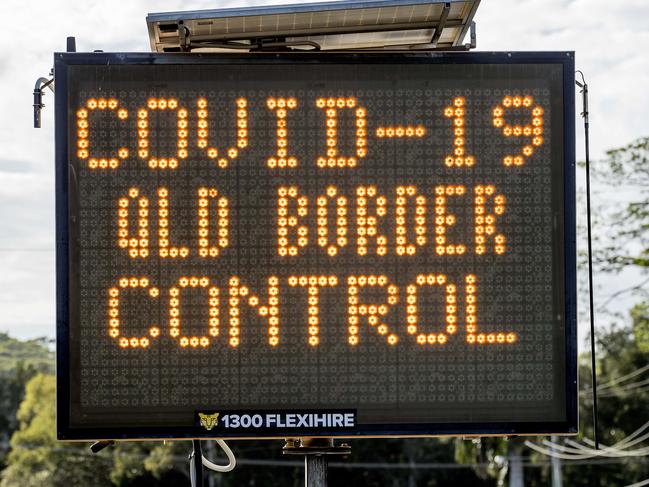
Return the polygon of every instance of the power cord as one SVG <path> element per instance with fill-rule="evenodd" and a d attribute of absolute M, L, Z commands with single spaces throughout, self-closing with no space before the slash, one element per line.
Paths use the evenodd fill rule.
<path fill-rule="evenodd" d="M 218 465 L 212 462 L 203 456 L 201 447 L 200 440 L 193 440 L 193 450 L 190 455 L 189 459 L 190 463 L 190 477 L 192 487 L 203 487 L 203 466 L 213 471 L 220 472 L 228 472 L 233 470 L 236 466 L 236 459 L 232 451 L 226 443 L 222 440 L 215 440 L 218 445 L 222 448 L 228 459 L 228 464 L 224 465 Z M 201 465 L 196 465 L 196 458 L 200 456 L 201 460 Z"/>

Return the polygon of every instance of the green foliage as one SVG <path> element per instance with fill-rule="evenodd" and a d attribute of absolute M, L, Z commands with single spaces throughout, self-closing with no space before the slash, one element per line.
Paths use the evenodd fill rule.
<path fill-rule="evenodd" d="M 595 248 L 594 261 L 598 269 L 607 272 L 618 272 L 630 267 L 645 272 L 649 267 L 649 137 L 642 137 L 625 146 L 608 151 L 604 160 L 593 162 L 592 169 L 598 191 L 605 195 L 605 203 L 597 205 L 598 195 L 594 195 L 595 206 L 593 210 Z M 647 421 L 647 403 L 649 399 L 648 372 L 637 375 L 628 380 L 619 382 L 616 378 L 631 374 L 649 365 L 649 292 L 646 279 L 614 294 L 598 306 L 598 311 L 606 313 L 608 303 L 624 295 L 632 295 L 641 300 L 630 312 L 631 324 L 615 324 L 605 331 L 599 331 L 598 342 L 599 426 L 600 443 L 607 445 L 614 444 L 633 432 Z M 628 457 L 618 461 L 588 460 L 581 465 L 564 462 L 564 485 L 577 486 L 595 486 L 626 485 L 649 478 L 649 463 L 645 457 L 636 458 Z M 580 438 L 593 438 L 591 373 L 588 355 L 580 358 L 579 373 L 582 392 L 580 399 Z M 534 460 L 543 461 L 544 456 L 532 455 Z"/>
<path fill-rule="evenodd" d="M 112 458 L 112 469 L 109 476 L 113 485 L 124 487 L 132 486 L 137 487 L 162 487 L 180 485 L 189 485 L 188 466 L 188 453 L 191 448 L 191 442 L 186 441 L 182 442 L 120 442 L 101 454 Z"/>
<path fill-rule="evenodd" d="M 87 443 L 72 443 L 60 442 L 55 439 L 55 379 L 52 375 L 38 374 L 29 381 L 26 387 L 25 397 L 18 410 L 17 417 L 20 426 L 11 439 L 11 451 L 8 457 L 8 466 L 2 473 L 1 487 L 59 487 L 80 486 L 161 487 L 179 485 L 188 482 L 188 477 L 179 470 L 174 470 L 174 459 L 182 458 L 183 467 L 187 458 L 175 455 L 172 445 L 162 445 L 158 443 L 135 443 L 123 442 L 98 454 L 92 454 Z"/>
<path fill-rule="evenodd" d="M 647 379 L 647 373 L 619 383 L 615 379 L 634 372 L 641 368 L 649 365 L 649 356 L 634 336 L 633 329 L 628 325 L 617 325 L 598 337 L 598 379 L 599 385 L 598 398 L 600 443 L 607 445 L 611 445 L 621 440 L 640 427 L 649 419 L 647 415 L 647 404 L 649 400 L 649 388 L 637 383 Z M 604 487 L 614 485 L 626 485 L 644 480 L 649 477 L 649 462 L 642 458 L 625 458 L 613 463 L 595 462 L 585 465 L 566 467 L 564 484 L 572 486 Z M 581 399 L 580 426 L 581 437 L 593 438 L 592 407 L 592 393 L 587 389 Z M 591 385 L 590 368 L 585 366 L 580 369 L 580 383 Z"/>
<path fill-rule="evenodd" d="M 649 136 L 635 140 L 626 146 L 608 151 L 605 160 L 593 164 L 594 176 L 606 187 L 617 191 L 623 186 L 625 196 L 633 198 L 631 202 L 622 207 L 611 205 L 610 201 L 596 209 L 597 228 L 606 229 L 602 239 L 603 250 L 596 255 L 596 260 L 602 270 L 617 271 L 629 266 L 645 268 L 649 265 Z"/>
<path fill-rule="evenodd" d="M 55 379 L 52 375 L 38 374 L 29 381 L 26 387 L 25 398 L 18 411 L 17 416 L 20 426 L 11 439 L 12 450 L 8 457 L 8 465 L 2 474 L 1 487 L 41 487 L 45 485 L 55 487 L 67 487 L 71 485 L 91 485 L 100 487 L 110 485 L 106 481 L 108 470 L 107 462 L 102 458 L 92 456 L 79 446 L 58 444 L 55 439 L 54 401 L 55 397 Z"/>
<path fill-rule="evenodd" d="M 455 460 L 459 463 L 472 465 L 476 473 L 480 478 L 485 479 L 491 478 L 498 480 L 498 485 L 502 485 L 502 482 L 506 475 L 508 470 L 507 460 L 510 450 L 515 450 L 519 455 L 522 448 L 520 442 L 497 437 L 487 438 L 476 438 L 471 440 L 455 439 Z"/>
<path fill-rule="evenodd" d="M 635 342 L 642 353 L 649 353 L 649 303 L 643 303 L 637 305 L 632 308 L 631 313 L 633 328 Z"/>
<path fill-rule="evenodd" d="M 11 436 L 18 426 L 16 413 L 23 398 L 26 383 L 35 375 L 40 372 L 52 372 L 54 368 L 54 359 L 53 354 L 49 349 L 47 340 L 43 339 L 20 341 L 12 338 L 4 333 L 0 333 L 0 466 L 4 466 Z"/>
<path fill-rule="evenodd" d="M 0 333 L 0 374 L 14 371 L 20 362 L 24 368 L 42 372 L 48 372 L 52 373 L 54 369 L 54 353 L 49 349 L 50 341 L 44 338 L 22 341 L 12 338 L 7 333 Z"/>
<path fill-rule="evenodd" d="M 155 479 L 161 480 L 167 477 L 173 477 L 175 473 L 188 471 L 187 464 L 187 458 L 188 452 L 191 446 L 189 442 L 170 442 L 162 443 L 158 442 L 153 444 L 146 457 L 143 462 L 144 470 Z"/>

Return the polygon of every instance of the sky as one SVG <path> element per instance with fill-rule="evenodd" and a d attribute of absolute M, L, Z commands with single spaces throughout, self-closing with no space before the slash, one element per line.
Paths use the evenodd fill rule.
<path fill-rule="evenodd" d="M 126 2 L 46 0 L 1 0 L 0 18 L 10 19 L 10 45 L 0 51 L 0 99 L 4 108 L 0 111 L 0 284 L 0 330 L 20 338 L 55 336 L 54 124 L 53 119 L 53 96 L 47 92 L 41 130 L 32 128 L 32 92 L 35 80 L 41 76 L 47 76 L 52 65 L 52 53 L 65 50 L 66 36 L 76 36 L 78 51 L 149 51 L 145 19 L 147 12 L 157 12 L 272 4 L 277 2 L 160 0 L 155 2 L 132 0 Z M 622 146 L 639 137 L 649 135 L 649 95 L 649 65 L 646 54 L 649 43 L 649 2 L 641 0 L 483 0 L 476 14 L 479 51 L 576 51 L 576 64 L 585 74 L 590 90 L 591 134 L 591 153 L 594 160 L 601 159 L 607 149 Z M 596 295 L 601 298 L 626 285 L 637 276 L 624 274 L 620 276 L 595 276 L 599 283 Z M 583 132 L 578 119 L 577 158 L 583 159 Z M 583 341 L 587 324 L 581 321 L 579 334 Z M 617 306 L 629 306 L 629 302 L 622 300 Z"/>

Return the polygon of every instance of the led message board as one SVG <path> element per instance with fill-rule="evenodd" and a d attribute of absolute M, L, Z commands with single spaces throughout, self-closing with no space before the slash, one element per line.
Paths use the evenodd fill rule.
<path fill-rule="evenodd" d="M 56 54 L 58 269 L 58 433 L 60 438 L 369 436 L 398 435 L 568 433 L 576 431 L 574 124 L 573 60 L 572 53 L 425 55 L 172 55 L 168 54 Z"/>

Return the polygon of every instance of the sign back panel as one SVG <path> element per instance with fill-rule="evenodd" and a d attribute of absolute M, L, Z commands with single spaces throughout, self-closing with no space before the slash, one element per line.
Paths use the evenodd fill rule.
<path fill-rule="evenodd" d="M 563 433 L 576 432 L 576 394 L 573 57 L 570 53 L 421 55 L 189 56 L 185 55 L 101 54 L 56 54 L 57 110 L 58 345 L 58 425 L 60 438 L 231 437 Z"/>

